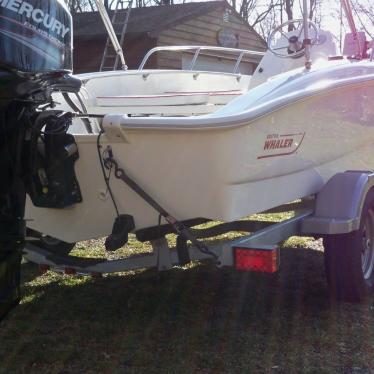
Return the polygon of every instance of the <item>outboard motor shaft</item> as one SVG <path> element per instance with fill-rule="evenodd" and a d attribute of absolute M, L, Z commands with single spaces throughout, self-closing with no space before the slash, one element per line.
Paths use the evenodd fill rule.
<path fill-rule="evenodd" d="M 47 107 L 53 105 L 51 93 L 55 90 L 78 91 L 81 83 L 68 75 L 72 70 L 72 20 L 68 10 L 62 0 L 50 0 L 46 1 L 32 0 L 22 1 L 0 0 L 0 175 L 0 320 L 11 307 L 17 303 L 20 297 L 19 288 L 20 263 L 25 234 L 24 211 L 27 182 L 33 174 L 28 161 L 28 155 L 36 153 L 34 148 L 38 146 L 37 142 L 30 142 L 38 118 L 48 112 Z M 50 117 L 61 115 L 51 110 Z"/>

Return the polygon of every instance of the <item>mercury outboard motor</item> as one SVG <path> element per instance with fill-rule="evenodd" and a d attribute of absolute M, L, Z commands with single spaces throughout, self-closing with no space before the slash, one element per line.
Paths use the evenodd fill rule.
<path fill-rule="evenodd" d="M 20 260 L 25 236 L 24 211 L 26 191 L 30 194 L 33 201 L 40 206 L 53 207 L 63 207 L 81 201 L 79 186 L 74 174 L 74 162 L 78 157 L 78 150 L 73 137 L 65 133 L 71 122 L 71 114 L 53 110 L 52 92 L 57 90 L 64 92 L 78 92 L 80 88 L 80 81 L 70 76 L 72 69 L 72 21 L 70 13 L 62 0 L 0 0 L 0 319 L 20 299 L 19 286 Z"/>

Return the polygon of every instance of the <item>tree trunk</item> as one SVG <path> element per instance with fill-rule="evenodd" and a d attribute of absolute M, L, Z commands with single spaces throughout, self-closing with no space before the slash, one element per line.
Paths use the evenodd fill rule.
<path fill-rule="evenodd" d="M 294 0 L 285 0 L 285 10 L 287 15 L 287 19 L 290 20 L 294 19 L 293 18 L 293 4 Z M 291 23 L 288 27 L 288 31 L 290 31 L 294 30 L 294 25 L 292 24 Z"/>

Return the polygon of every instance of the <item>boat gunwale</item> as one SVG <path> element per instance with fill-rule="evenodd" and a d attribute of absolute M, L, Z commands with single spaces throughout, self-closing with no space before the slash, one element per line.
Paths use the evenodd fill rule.
<path fill-rule="evenodd" d="M 155 130 L 159 131 L 182 130 L 192 130 L 196 131 L 203 130 L 215 130 L 246 126 L 258 119 L 297 102 L 301 102 L 316 96 L 323 92 L 323 95 L 330 94 L 335 90 L 351 86 L 358 86 L 370 83 L 374 85 L 374 63 L 373 66 L 373 73 L 339 79 L 321 87 L 316 87 L 300 89 L 291 93 L 282 95 L 274 99 L 263 102 L 238 114 L 214 116 L 214 113 L 209 115 L 186 118 L 180 117 L 126 117 L 125 114 L 109 114 L 104 116 L 103 123 L 114 122 L 118 123 L 120 119 L 120 126 L 125 130 Z"/>

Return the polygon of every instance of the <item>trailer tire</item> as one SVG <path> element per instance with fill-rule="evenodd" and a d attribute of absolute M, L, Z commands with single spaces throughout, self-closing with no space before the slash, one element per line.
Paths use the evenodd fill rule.
<path fill-rule="evenodd" d="M 352 302 L 363 302 L 369 294 L 374 288 L 374 192 L 370 191 L 367 195 L 361 214 L 360 226 L 359 229 L 350 233 L 326 236 L 324 240 L 325 253 L 324 257 L 326 274 L 331 296 L 338 300 Z"/>

